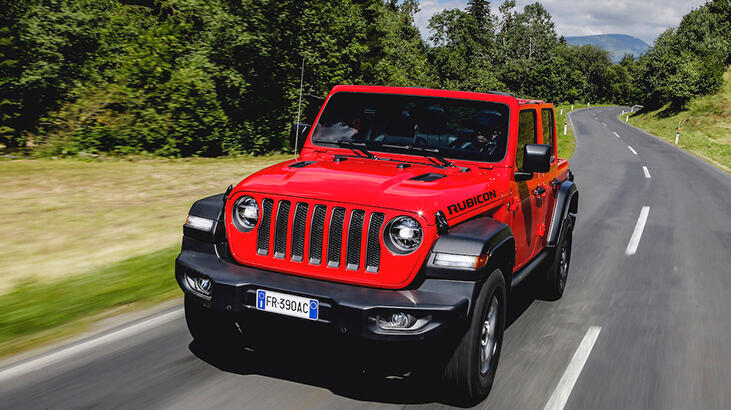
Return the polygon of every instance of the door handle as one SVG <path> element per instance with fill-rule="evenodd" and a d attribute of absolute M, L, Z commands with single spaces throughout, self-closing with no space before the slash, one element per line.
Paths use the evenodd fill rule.
<path fill-rule="evenodd" d="M 556 178 L 554 178 L 551 182 L 551 187 L 555 189 L 557 187 L 561 184 L 562 181 L 561 181 Z"/>
<path fill-rule="evenodd" d="M 536 196 L 540 196 L 546 193 L 546 189 L 543 185 L 536 187 L 536 189 L 534 191 L 534 195 Z"/>

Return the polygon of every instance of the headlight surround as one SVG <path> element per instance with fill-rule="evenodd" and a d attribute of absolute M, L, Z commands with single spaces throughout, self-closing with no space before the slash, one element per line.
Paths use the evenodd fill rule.
<path fill-rule="evenodd" d="M 409 216 L 398 216 L 389 221 L 384 230 L 384 240 L 385 244 L 390 251 L 396 254 L 403 255 L 409 254 L 418 249 L 423 239 L 423 229 L 417 220 Z"/>
<path fill-rule="evenodd" d="M 243 232 L 249 232 L 255 228 L 259 219 L 259 207 L 255 199 L 250 196 L 244 196 L 236 200 L 233 207 L 232 214 L 232 220 L 237 229 Z"/>

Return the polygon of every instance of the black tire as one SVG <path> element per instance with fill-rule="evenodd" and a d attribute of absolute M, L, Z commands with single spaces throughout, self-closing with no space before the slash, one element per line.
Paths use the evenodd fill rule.
<path fill-rule="evenodd" d="M 568 276 L 570 264 L 572 243 L 572 234 L 573 226 L 570 216 L 564 223 L 559 240 L 549 264 L 543 289 L 544 298 L 548 300 L 557 300 L 561 298 L 563 294 Z"/>
<path fill-rule="evenodd" d="M 475 305 L 469 328 L 461 340 L 444 368 L 442 375 L 442 381 L 450 390 L 458 404 L 468 406 L 474 405 L 485 399 L 491 390 L 500 356 L 505 323 L 506 307 L 506 284 L 500 269 L 495 269 L 487 278 L 481 289 Z M 491 333 L 491 328 L 493 344 L 489 343 L 490 337 L 485 337 Z M 489 319 L 494 313 L 494 322 Z M 486 358 L 489 351 L 493 352 Z"/>
<path fill-rule="evenodd" d="M 238 339 L 240 338 L 234 322 L 224 313 L 215 311 L 205 307 L 191 296 L 186 295 L 184 303 L 186 323 L 191 335 L 198 346 L 207 349 L 230 348 L 234 347 Z"/>

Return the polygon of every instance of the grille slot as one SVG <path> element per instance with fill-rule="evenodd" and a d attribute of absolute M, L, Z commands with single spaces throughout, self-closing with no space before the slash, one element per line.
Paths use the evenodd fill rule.
<path fill-rule="evenodd" d="M 296 205 L 294 216 L 291 249 L 291 261 L 300 262 L 303 260 L 304 252 L 304 247 L 306 224 L 308 209 L 308 204 L 301 202 Z"/>
<path fill-rule="evenodd" d="M 327 253 L 328 255 L 328 267 L 340 267 L 343 227 L 345 216 L 345 209 L 340 207 L 334 207 L 332 213 L 330 223 L 330 228 L 329 232 Z"/>
<path fill-rule="evenodd" d="M 365 217 L 365 212 L 362 210 L 353 210 L 351 213 L 348 235 L 348 239 L 346 259 L 346 268 L 352 270 L 358 270 L 360 265 L 361 246 L 362 240 L 363 224 Z"/>
<path fill-rule="evenodd" d="M 262 202 L 263 213 L 262 216 L 262 220 L 259 227 L 257 241 L 257 253 L 261 255 L 268 255 L 269 251 L 270 235 L 270 227 L 273 205 L 273 199 L 265 198 Z"/>
<path fill-rule="evenodd" d="M 275 226 L 274 249 L 274 257 L 281 259 L 285 257 L 288 231 L 288 221 L 290 208 L 291 204 L 290 201 L 283 200 L 279 202 Z"/>
<path fill-rule="evenodd" d="M 366 250 L 366 271 L 372 273 L 377 273 L 379 269 L 381 248 L 380 245 L 380 230 L 384 222 L 384 213 L 373 213 L 371 216 L 368 228 L 368 234 Z"/>
<path fill-rule="evenodd" d="M 319 265 L 322 260 L 323 234 L 324 230 L 324 225 L 326 217 L 327 207 L 323 205 L 315 205 L 311 224 L 310 239 L 309 260 L 310 264 Z"/>

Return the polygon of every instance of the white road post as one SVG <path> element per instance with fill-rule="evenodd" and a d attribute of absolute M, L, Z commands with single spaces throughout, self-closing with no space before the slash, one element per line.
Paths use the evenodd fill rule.
<path fill-rule="evenodd" d="M 677 145 L 679 141 L 679 133 L 680 135 L 679 131 L 676 132 L 675 141 L 675 145 Z"/>
<path fill-rule="evenodd" d="M 587 107 L 590 107 L 590 102 L 587 102 Z"/>
<path fill-rule="evenodd" d="M 563 108 L 561 108 L 560 113 L 562 116 L 563 114 Z"/>
<path fill-rule="evenodd" d="M 566 135 L 567 135 L 567 123 L 566 122 L 564 123 L 564 127 L 563 134 Z"/>
<path fill-rule="evenodd" d="M 572 104 L 571 107 L 571 111 L 575 110 L 574 109 L 574 104 Z"/>
<path fill-rule="evenodd" d="M 628 122 L 629 115 L 626 115 L 625 123 L 626 122 Z"/>

